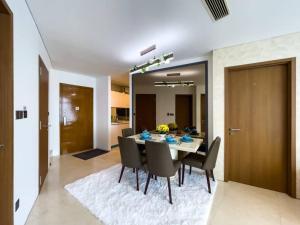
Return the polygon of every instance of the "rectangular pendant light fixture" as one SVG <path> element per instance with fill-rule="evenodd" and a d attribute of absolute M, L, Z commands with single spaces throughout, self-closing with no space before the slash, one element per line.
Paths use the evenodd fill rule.
<path fill-rule="evenodd" d="M 194 86 L 194 81 L 168 81 L 170 82 L 165 81 L 162 81 L 158 82 L 154 82 L 154 86 L 157 87 L 171 87 L 184 86 L 182 87 L 188 86 L 186 87 Z"/>
<path fill-rule="evenodd" d="M 165 54 L 158 58 L 154 58 L 143 64 L 142 65 L 134 66 L 130 71 L 131 74 L 138 73 L 145 73 L 150 67 L 157 66 L 163 64 L 167 64 L 174 58 L 174 54 L 172 53 L 167 53 L 169 54 Z"/>

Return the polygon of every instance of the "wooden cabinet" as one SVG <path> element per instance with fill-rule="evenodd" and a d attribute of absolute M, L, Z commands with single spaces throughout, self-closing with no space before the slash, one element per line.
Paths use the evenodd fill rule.
<path fill-rule="evenodd" d="M 129 127 L 129 123 L 112 123 L 111 126 L 111 146 L 119 145 L 118 144 L 118 136 L 122 136 L 122 129 L 128 128 Z"/>
<path fill-rule="evenodd" d="M 129 95 L 124 93 L 113 91 L 111 91 L 111 107 L 124 108 L 129 108 L 130 106 Z"/>

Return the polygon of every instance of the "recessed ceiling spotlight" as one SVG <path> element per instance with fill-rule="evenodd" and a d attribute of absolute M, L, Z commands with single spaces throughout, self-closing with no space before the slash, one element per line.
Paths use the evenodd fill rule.
<path fill-rule="evenodd" d="M 156 49 L 156 45 L 154 45 L 156 44 L 152 45 L 149 47 L 141 51 L 140 54 L 142 56 L 149 53 L 150 52 Z"/>

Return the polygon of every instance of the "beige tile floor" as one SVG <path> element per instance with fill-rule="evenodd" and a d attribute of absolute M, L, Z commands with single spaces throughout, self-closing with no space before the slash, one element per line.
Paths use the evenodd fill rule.
<path fill-rule="evenodd" d="M 92 214 L 64 190 L 64 185 L 72 182 L 77 179 L 109 167 L 120 162 L 119 151 L 116 149 L 109 153 L 86 161 L 78 159 L 69 155 L 65 155 L 59 158 L 54 158 L 44 185 L 27 221 L 26 225 L 94 225 L 101 224 Z M 293 199 L 286 195 L 276 192 L 266 190 L 232 182 L 225 183 L 219 181 L 214 200 L 208 225 L 246 225 L 250 224 L 261 225 L 293 225 L 300 224 L 300 200 Z"/>

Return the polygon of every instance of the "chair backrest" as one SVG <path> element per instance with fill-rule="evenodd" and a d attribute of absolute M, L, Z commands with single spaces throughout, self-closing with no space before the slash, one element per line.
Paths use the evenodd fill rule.
<path fill-rule="evenodd" d="M 121 158 L 122 165 L 132 168 L 139 168 L 142 166 L 142 162 L 140 153 L 137 145 L 135 141 L 135 139 L 122 137 L 119 136 L 118 139 L 119 146 Z"/>
<path fill-rule="evenodd" d="M 207 155 L 202 167 L 202 169 L 207 170 L 211 170 L 215 168 L 215 166 L 217 158 L 220 145 L 221 139 L 220 137 L 216 137 L 214 141 L 212 143 L 207 153 Z"/>
<path fill-rule="evenodd" d="M 133 129 L 131 128 L 124 128 L 126 129 L 122 129 L 122 137 L 126 137 L 134 135 Z"/>
<path fill-rule="evenodd" d="M 150 173 L 161 177 L 169 177 L 174 176 L 174 167 L 168 143 L 160 142 L 146 141 L 145 145 L 146 147 L 147 163 L 147 167 Z"/>

